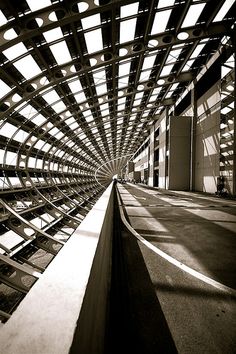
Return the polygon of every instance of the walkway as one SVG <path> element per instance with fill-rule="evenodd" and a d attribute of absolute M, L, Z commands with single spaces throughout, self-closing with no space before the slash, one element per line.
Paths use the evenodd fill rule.
<path fill-rule="evenodd" d="M 141 187 L 140 185 L 118 184 L 119 191 L 129 220 L 132 226 L 142 237 L 138 242 L 140 248 L 159 301 L 179 354 L 194 354 L 235 353 L 236 341 L 236 201 L 222 199 L 197 193 L 163 191 Z"/>

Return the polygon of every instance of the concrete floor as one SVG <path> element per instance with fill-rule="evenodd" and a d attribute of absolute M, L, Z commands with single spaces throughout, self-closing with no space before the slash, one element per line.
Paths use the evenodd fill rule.
<path fill-rule="evenodd" d="M 147 247 L 143 242 L 138 241 L 148 271 L 177 349 L 180 354 L 213 354 L 218 353 L 231 354 L 236 353 L 236 201 L 223 199 L 198 193 L 194 193 L 170 191 L 162 191 L 131 184 L 117 184 L 131 225 L 153 248 Z M 154 250 L 160 250 L 171 256 L 174 263 L 169 262 L 168 257 L 163 257 Z M 185 270 L 183 264 L 187 266 Z"/>

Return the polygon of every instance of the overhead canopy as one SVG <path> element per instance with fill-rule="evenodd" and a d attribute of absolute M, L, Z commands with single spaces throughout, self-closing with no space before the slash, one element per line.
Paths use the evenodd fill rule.
<path fill-rule="evenodd" d="M 139 1 L 125 0 L 95 0 L 79 1 L 27 0 L 15 1 L 1 1 L 0 22 L 1 29 L 0 82 L 1 114 L 0 133 L 2 137 L 1 142 L 2 164 L 5 176 L 15 175 L 23 169 L 35 175 L 39 171 L 49 171 L 55 178 L 62 173 L 77 176 L 90 176 L 105 185 L 111 179 L 134 153 L 147 136 L 150 125 L 163 110 L 174 103 L 219 47 L 225 37 L 233 37 L 236 8 L 234 0 L 183 1 L 179 0 L 143 0 Z"/>

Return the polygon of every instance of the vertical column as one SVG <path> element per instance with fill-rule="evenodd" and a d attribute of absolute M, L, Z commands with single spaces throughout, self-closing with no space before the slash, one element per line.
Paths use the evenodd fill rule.
<path fill-rule="evenodd" d="M 234 51 L 234 60 L 233 79 L 233 87 L 234 103 L 233 112 L 234 110 L 233 117 L 233 127 L 234 131 L 233 136 L 234 136 L 233 141 L 233 192 L 232 190 L 234 197 L 236 194 L 236 128 L 235 130 L 236 124 L 236 97 L 235 78 L 235 73 L 236 55 L 236 48 L 235 50 L 236 42 L 236 38 L 232 36 L 233 37 L 232 39 Z"/>
<path fill-rule="evenodd" d="M 221 93 L 220 138 L 220 177 L 217 184 L 217 192 L 219 195 L 230 194 L 236 194 L 236 160 L 235 155 L 236 151 L 235 144 L 236 135 L 235 128 L 235 57 L 235 45 L 233 51 L 226 52 L 226 57 L 223 56 L 223 61 L 221 65 Z"/>
<path fill-rule="evenodd" d="M 148 185 L 152 187 L 154 186 L 154 135 L 155 125 L 152 125 L 150 132 L 149 140 L 148 153 Z"/>
<path fill-rule="evenodd" d="M 166 121 L 165 134 L 165 189 L 168 189 L 169 187 L 169 107 L 166 107 L 165 114 L 166 112 L 165 123 Z"/>
<path fill-rule="evenodd" d="M 191 135 L 190 160 L 190 190 L 193 191 L 195 190 L 195 171 L 196 143 L 196 135 L 197 115 L 197 97 L 195 87 L 195 80 L 191 85 L 191 104 L 193 111 L 193 113 L 191 121 Z"/>

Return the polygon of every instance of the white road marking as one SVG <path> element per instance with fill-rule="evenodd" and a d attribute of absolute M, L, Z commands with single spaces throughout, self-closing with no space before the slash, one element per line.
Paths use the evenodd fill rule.
<path fill-rule="evenodd" d="M 140 199 L 145 200 L 147 199 L 144 197 L 140 197 L 133 195 L 136 199 Z"/>

